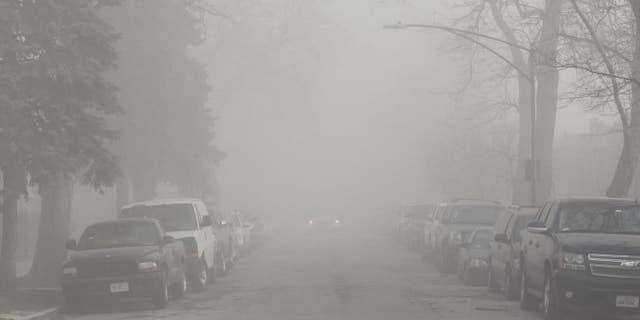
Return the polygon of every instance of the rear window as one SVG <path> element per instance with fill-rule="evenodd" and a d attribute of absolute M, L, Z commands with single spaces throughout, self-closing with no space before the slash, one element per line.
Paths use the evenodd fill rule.
<path fill-rule="evenodd" d="M 450 223 L 459 224 L 489 225 L 494 225 L 498 216 L 503 210 L 501 207 L 493 206 L 461 205 L 459 206 L 455 206 L 451 208 Z"/>
<path fill-rule="evenodd" d="M 152 222 L 139 221 L 133 222 L 125 222 L 103 223 L 87 227 L 80 238 L 78 244 L 78 250 L 87 250 L 123 247 L 148 246 L 157 244 L 159 240 L 160 236 L 156 227 Z"/>
<path fill-rule="evenodd" d="M 415 205 L 411 206 L 407 206 L 405 216 L 409 217 L 409 218 L 421 220 L 425 220 L 431 216 L 433 212 L 434 208 L 432 205 Z"/>
<path fill-rule="evenodd" d="M 122 212 L 121 217 L 126 218 L 149 218 L 158 220 L 167 232 L 197 230 L 197 225 L 196 216 L 192 204 L 167 204 L 165 205 L 160 205 L 146 206 L 142 205 L 123 209 Z"/>

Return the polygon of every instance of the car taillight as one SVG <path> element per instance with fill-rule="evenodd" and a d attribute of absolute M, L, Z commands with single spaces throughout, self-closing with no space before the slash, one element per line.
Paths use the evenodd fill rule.
<path fill-rule="evenodd" d="M 138 270 L 142 272 L 155 272 L 160 271 L 156 262 L 149 261 L 147 262 L 142 262 L 138 264 Z"/>
<path fill-rule="evenodd" d="M 63 276 L 66 278 L 74 278 L 78 276 L 78 272 L 76 267 L 64 267 L 63 270 Z"/>
<path fill-rule="evenodd" d="M 197 258 L 200 256 L 196 240 L 193 238 L 186 238 L 181 240 L 184 242 L 185 251 L 187 255 L 192 257 Z"/>

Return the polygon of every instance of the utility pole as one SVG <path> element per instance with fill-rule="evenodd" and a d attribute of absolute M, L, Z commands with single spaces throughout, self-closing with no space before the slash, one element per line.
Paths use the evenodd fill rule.
<path fill-rule="evenodd" d="M 467 30 L 443 26 L 426 24 L 404 24 L 400 23 L 395 25 L 388 25 L 383 27 L 386 29 L 399 29 L 420 28 L 444 31 L 449 33 L 455 36 L 471 42 L 485 49 L 492 54 L 511 66 L 530 83 L 530 159 L 526 159 L 525 171 L 525 179 L 530 181 L 530 205 L 537 205 L 537 180 L 538 170 L 536 131 L 536 93 L 537 89 L 536 84 L 536 55 L 535 48 L 530 48 L 495 37 Z M 505 44 L 511 47 L 527 52 L 529 56 L 529 70 L 524 70 L 500 53 L 486 44 L 476 38 L 481 38 L 493 42 Z"/>

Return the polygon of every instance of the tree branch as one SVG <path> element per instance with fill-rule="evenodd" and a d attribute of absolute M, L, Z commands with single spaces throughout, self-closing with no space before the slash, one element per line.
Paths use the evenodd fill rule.
<path fill-rule="evenodd" d="M 628 121 L 627 116 L 620 98 L 620 90 L 616 75 L 615 69 L 608 57 L 594 29 L 583 12 L 582 11 L 575 0 L 570 0 L 576 12 L 585 26 L 591 37 L 606 67 L 609 74 L 607 77 L 609 77 L 612 84 L 612 88 L 614 95 L 614 101 L 625 132 L 630 124 Z"/>

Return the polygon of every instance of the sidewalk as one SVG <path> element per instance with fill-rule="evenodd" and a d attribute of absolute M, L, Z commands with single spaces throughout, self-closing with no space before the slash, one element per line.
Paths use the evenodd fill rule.
<path fill-rule="evenodd" d="M 0 295 L 0 320 L 49 320 L 57 318 L 58 314 L 58 307 L 61 301 L 59 290 L 55 289 L 39 288 L 33 288 L 31 289 L 19 289 L 18 292 L 11 294 L 4 294 Z"/>

